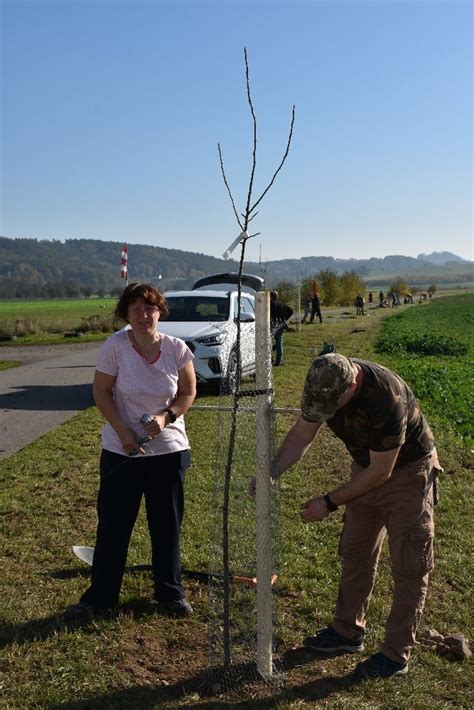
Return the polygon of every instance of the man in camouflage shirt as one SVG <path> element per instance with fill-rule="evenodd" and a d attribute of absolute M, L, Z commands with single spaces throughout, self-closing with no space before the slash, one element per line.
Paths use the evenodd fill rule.
<path fill-rule="evenodd" d="M 377 364 L 332 353 L 315 358 L 307 374 L 301 405 L 301 416 L 287 435 L 271 466 L 272 480 L 276 479 L 303 456 L 324 422 L 345 445 L 353 460 L 350 480 L 325 494 L 311 498 L 302 508 L 301 517 L 308 522 L 320 522 L 341 505 L 346 506 L 339 550 L 342 561 L 342 572 L 334 620 L 329 627 L 304 640 L 307 648 L 326 653 L 362 651 L 366 613 L 375 577 L 381 546 L 386 533 L 388 537 L 393 580 L 393 601 L 380 651 L 356 666 L 356 673 L 363 678 L 388 677 L 406 673 L 410 654 L 426 597 L 429 573 L 433 567 L 433 511 L 438 461 L 432 433 L 410 389 L 397 374 Z"/>

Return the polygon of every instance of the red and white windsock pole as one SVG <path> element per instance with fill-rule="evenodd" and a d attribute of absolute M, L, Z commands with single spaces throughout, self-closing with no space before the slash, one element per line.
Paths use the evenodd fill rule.
<path fill-rule="evenodd" d="M 125 243 L 122 245 L 121 258 L 121 278 L 126 279 L 126 285 L 128 285 L 128 257 L 127 246 Z"/>

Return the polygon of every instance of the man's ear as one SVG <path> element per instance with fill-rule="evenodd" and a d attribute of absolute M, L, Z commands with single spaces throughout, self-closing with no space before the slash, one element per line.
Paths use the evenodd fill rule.
<path fill-rule="evenodd" d="M 350 385 L 347 391 L 349 392 L 353 392 L 357 387 L 357 381 L 355 377 L 354 379 Z"/>

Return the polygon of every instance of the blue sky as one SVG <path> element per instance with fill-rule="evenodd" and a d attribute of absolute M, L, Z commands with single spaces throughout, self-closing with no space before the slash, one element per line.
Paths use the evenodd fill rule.
<path fill-rule="evenodd" d="M 448 250 L 472 260 L 472 3 L 467 1 L 380 0 L 280 1 L 92 0 L 1 0 L 2 54 L 1 154 L 2 192 L 0 232 L 4 236 L 48 239 L 87 238 L 156 245 L 220 256 L 239 232 L 220 172 L 216 143 L 221 142 L 227 174 L 239 210 L 245 206 L 251 159 L 252 124 L 246 98 L 243 47 L 248 49 L 252 95 L 258 122 L 256 196 L 265 188 L 285 149 L 293 104 L 297 105 L 294 138 L 286 164 L 251 225 L 260 235 L 248 243 L 247 258 L 267 260 L 317 255 L 358 258 Z"/>

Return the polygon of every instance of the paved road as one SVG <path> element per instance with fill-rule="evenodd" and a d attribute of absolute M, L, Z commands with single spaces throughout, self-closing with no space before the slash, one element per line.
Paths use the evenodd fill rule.
<path fill-rule="evenodd" d="M 96 359 L 101 343 L 29 347 L 0 347 L 0 360 L 14 360 L 22 362 L 21 367 L 0 371 L 0 459 L 7 457 L 66 421 L 82 410 L 93 404 L 92 391 L 92 383 Z"/>

